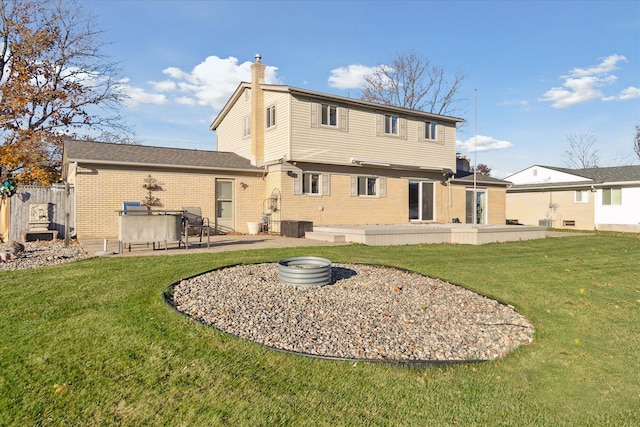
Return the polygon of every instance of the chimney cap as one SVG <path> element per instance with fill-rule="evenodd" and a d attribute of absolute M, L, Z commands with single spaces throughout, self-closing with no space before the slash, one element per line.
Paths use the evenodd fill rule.
<path fill-rule="evenodd" d="M 261 62 L 261 56 L 259 53 L 255 55 L 256 62 Z"/>

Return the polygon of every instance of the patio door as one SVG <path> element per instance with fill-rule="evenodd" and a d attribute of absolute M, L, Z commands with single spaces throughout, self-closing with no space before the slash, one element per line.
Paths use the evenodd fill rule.
<path fill-rule="evenodd" d="M 475 208 L 476 212 L 476 224 L 487 224 L 487 194 L 486 190 L 482 189 L 483 190 L 476 190 L 476 204 Z M 466 194 L 466 223 L 471 224 L 473 223 L 473 189 L 467 189 Z"/>
<path fill-rule="evenodd" d="M 216 179 L 216 222 L 215 226 L 217 232 L 228 232 L 235 231 L 234 214 L 234 193 L 233 189 L 235 181 L 227 179 Z"/>
<path fill-rule="evenodd" d="M 434 183 L 426 181 L 409 181 L 409 221 L 434 221 L 434 212 L 435 200 L 434 196 L 435 192 Z"/>

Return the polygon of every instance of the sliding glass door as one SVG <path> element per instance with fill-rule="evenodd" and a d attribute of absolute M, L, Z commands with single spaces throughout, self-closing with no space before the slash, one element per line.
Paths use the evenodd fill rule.
<path fill-rule="evenodd" d="M 483 190 L 476 190 L 476 204 L 475 208 L 476 214 L 476 224 L 487 224 L 487 194 L 486 190 L 482 189 Z M 471 224 L 473 223 L 474 206 L 473 205 L 473 189 L 467 189 L 466 194 L 466 223 Z"/>
<path fill-rule="evenodd" d="M 434 221 L 435 201 L 435 190 L 433 182 L 423 181 L 409 181 L 409 221 Z"/>

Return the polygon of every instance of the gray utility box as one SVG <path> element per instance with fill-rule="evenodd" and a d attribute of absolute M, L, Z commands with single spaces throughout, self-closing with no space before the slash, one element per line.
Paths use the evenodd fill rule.
<path fill-rule="evenodd" d="M 288 237 L 300 238 L 304 237 L 306 232 L 313 232 L 313 222 L 309 221 L 287 220 L 282 220 L 281 223 L 281 235 Z"/>

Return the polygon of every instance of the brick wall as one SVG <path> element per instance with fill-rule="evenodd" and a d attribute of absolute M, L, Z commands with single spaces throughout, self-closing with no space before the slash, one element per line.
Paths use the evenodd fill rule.
<path fill-rule="evenodd" d="M 204 217 L 209 217 L 212 226 L 215 222 L 215 179 L 233 179 L 235 198 L 235 215 L 236 231 L 247 232 L 246 221 L 255 221 L 260 217 L 264 188 L 264 183 L 260 176 L 247 176 L 228 174 L 218 174 L 175 172 L 166 171 L 95 168 L 79 167 L 77 172 L 75 193 L 76 209 L 76 226 L 78 238 L 114 238 L 118 236 L 118 211 L 123 209 L 123 202 L 142 202 L 147 195 L 147 190 L 143 188 L 145 178 L 150 175 L 157 180 L 161 190 L 152 193 L 163 205 L 153 209 L 178 210 L 188 206 L 199 206 Z"/>

